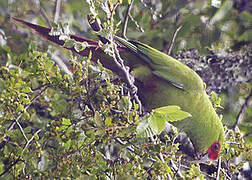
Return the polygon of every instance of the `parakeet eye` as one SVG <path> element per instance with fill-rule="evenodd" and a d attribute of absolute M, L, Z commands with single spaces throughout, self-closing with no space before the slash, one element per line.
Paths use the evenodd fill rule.
<path fill-rule="evenodd" d="M 219 143 L 215 143 L 211 146 L 213 147 L 211 148 L 213 152 L 219 151 L 220 147 L 220 144 Z"/>

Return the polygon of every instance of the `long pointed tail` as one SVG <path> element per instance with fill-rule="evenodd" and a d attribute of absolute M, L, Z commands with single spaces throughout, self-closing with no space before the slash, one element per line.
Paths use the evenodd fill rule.
<path fill-rule="evenodd" d="M 14 17 L 11 18 L 14 19 L 14 20 L 23 24 L 34 30 L 40 35 L 42 35 L 42 36 L 50 41 L 55 43 L 61 46 L 63 46 L 65 41 L 63 40 L 59 40 L 59 36 L 50 36 L 49 33 L 52 30 L 49 28 L 34 24 L 28 22 Z M 99 42 L 95 41 L 81 37 L 75 35 L 71 35 L 70 38 L 76 40 L 78 42 L 86 42 L 91 45 L 98 45 L 98 43 Z"/>
<path fill-rule="evenodd" d="M 97 62 L 98 58 L 104 67 L 109 69 L 116 73 L 118 73 L 118 69 L 115 64 L 114 64 L 112 59 L 109 55 L 105 54 L 103 50 L 98 46 L 98 43 L 99 42 L 88 39 L 74 35 L 70 35 L 70 38 L 73 39 L 78 42 L 87 42 L 90 46 L 81 51 L 76 51 L 73 47 L 69 48 L 65 47 L 64 48 L 68 49 L 82 56 L 88 56 L 91 50 L 92 52 L 92 61 Z M 49 34 L 51 30 L 50 28 L 49 28 L 34 24 L 28 22 L 14 17 L 12 17 L 12 19 L 34 30 L 40 35 L 44 37 L 46 39 L 58 45 L 63 47 L 65 41 L 59 39 L 59 36 L 53 36 Z M 124 50 L 119 47 L 119 51 Z"/>

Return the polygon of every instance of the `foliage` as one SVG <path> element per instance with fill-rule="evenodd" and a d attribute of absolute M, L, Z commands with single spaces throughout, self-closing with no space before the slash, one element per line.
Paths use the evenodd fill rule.
<path fill-rule="evenodd" d="M 165 123 L 168 122 L 172 122 L 181 120 L 186 118 L 191 117 L 191 114 L 181 110 L 180 109 L 178 106 L 164 106 L 166 107 L 157 108 L 152 111 L 150 115 L 145 116 L 141 121 L 137 127 L 137 133 L 138 135 L 142 135 L 148 132 L 147 130 L 150 129 L 150 131 L 154 133 L 152 133 L 146 136 L 149 137 L 156 135 L 159 135 L 165 128 Z"/>
<path fill-rule="evenodd" d="M 204 163 L 208 170 L 204 170 L 202 165 L 191 164 L 192 160 L 182 152 L 178 140 L 180 136 L 176 128 L 171 127 L 168 132 L 166 122 L 185 118 L 190 115 L 175 106 L 164 107 L 156 109 L 144 116 L 139 112 L 139 107 L 131 96 L 126 84 L 118 80 L 116 76 L 99 64 L 93 64 L 90 60 L 92 53 L 87 57 L 77 57 L 64 50 L 60 50 L 69 60 L 67 64 L 72 73 L 66 73 L 54 61 L 57 50 L 39 37 L 33 35 L 25 38 L 22 31 L 12 23 L 6 21 L 4 12 L 8 11 L 21 18 L 28 17 L 40 24 L 46 22 L 37 14 L 42 14 L 43 8 L 47 12 L 48 17 L 52 17 L 52 12 L 53 1 L 39 1 L 39 6 L 32 0 L 23 3 L 19 0 L 8 2 L 0 1 L 0 25 L 4 25 L 0 34 L 0 65 L 0 175 L 6 179 L 34 179 L 38 177 L 51 178 L 129 179 L 134 178 L 144 179 L 173 178 L 178 177 L 190 179 L 195 178 L 216 178 L 217 167 L 216 163 L 210 164 Z M 175 31 L 181 24 L 182 28 L 178 33 L 173 49 L 173 54 L 183 48 L 197 48 L 200 52 L 209 53 L 209 49 L 219 49 L 240 48 L 241 45 L 250 43 L 251 33 L 251 14 L 247 11 L 239 12 L 229 4 L 229 0 L 224 1 L 223 5 L 218 8 L 211 6 L 210 1 L 139 1 L 135 0 L 131 12 L 131 18 L 127 27 L 128 37 L 148 42 L 153 46 L 167 52 Z M 111 37 L 114 33 L 120 34 L 124 14 L 130 1 L 84 1 L 73 0 L 62 3 L 61 14 L 61 19 L 74 25 L 71 29 L 95 40 L 97 34 L 87 33 L 87 22 L 83 20 L 89 12 L 101 21 L 105 29 L 100 35 Z M 225 179 L 238 174 L 245 161 L 251 161 L 251 146 L 244 141 L 243 136 L 240 132 L 226 129 L 227 137 L 222 157 L 223 163 L 220 176 Z M 82 50 L 86 45 L 68 41 L 64 46 L 73 47 L 77 50 Z M 224 107 L 217 95 L 211 94 L 216 107 Z M 55 32 L 67 26 L 63 22 L 60 26 L 53 24 Z M 234 164 L 234 158 L 241 156 L 242 160 L 239 164 Z M 249 90 L 241 95 L 247 97 Z M 109 48 L 104 46 L 105 50 L 111 52 Z M 62 38 L 67 38 L 67 31 Z M 214 171 L 209 172 L 212 166 Z M 247 116 L 251 118 L 251 112 Z"/>

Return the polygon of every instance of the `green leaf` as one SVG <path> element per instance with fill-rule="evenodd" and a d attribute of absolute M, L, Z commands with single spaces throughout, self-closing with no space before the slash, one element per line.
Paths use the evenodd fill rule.
<path fill-rule="evenodd" d="M 25 86 L 22 90 L 22 92 L 26 93 L 30 93 L 32 91 L 30 87 L 29 86 Z"/>
<path fill-rule="evenodd" d="M 151 114 L 142 119 L 142 120 L 138 125 L 136 130 L 138 135 L 141 136 L 148 137 L 152 136 L 156 134 L 159 134 L 164 130 L 165 126 L 165 122 L 172 122 L 181 120 L 186 118 L 191 117 L 191 114 L 181 110 L 179 106 L 164 106 L 166 107 L 161 107 L 154 110 L 153 111 Z"/>
<path fill-rule="evenodd" d="M 74 43 L 74 48 L 77 52 L 81 52 L 82 51 L 87 47 L 88 47 L 88 43 L 86 42 L 81 42 L 83 43 L 77 42 Z"/>
<path fill-rule="evenodd" d="M 97 125 L 101 127 L 103 124 L 103 119 L 97 110 L 96 112 L 95 110 L 94 120 Z"/>
<path fill-rule="evenodd" d="M 64 146 L 68 151 L 71 146 L 71 139 L 69 139 L 65 144 L 64 142 Z"/>
<path fill-rule="evenodd" d="M 107 127 L 111 126 L 112 122 L 112 118 L 110 117 L 106 117 L 105 122 L 105 126 Z"/>
<path fill-rule="evenodd" d="M 124 96 L 120 99 L 119 104 L 119 109 L 123 111 L 129 111 L 132 107 L 132 102 L 130 100 L 129 96 Z"/>
<path fill-rule="evenodd" d="M 71 123 L 70 119 L 62 118 L 62 125 L 71 125 Z"/>
<path fill-rule="evenodd" d="M 154 110 L 156 113 L 165 114 L 175 112 L 181 109 L 180 108 L 179 106 L 165 106 L 163 107 L 157 108 Z"/>
<path fill-rule="evenodd" d="M 148 122 L 150 126 L 155 133 L 155 134 L 159 134 L 163 131 L 165 127 L 165 123 L 166 119 L 161 115 L 157 113 L 154 113 L 148 120 Z"/>
<path fill-rule="evenodd" d="M 140 123 L 138 123 L 136 130 L 138 138 L 139 137 L 141 137 L 146 138 L 151 137 L 155 135 L 156 135 L 153 131 L 149 124 L 148 119 L 150 117 L 149 115 L 145 117 L 145 119 L 144 117 Z"/>
<path fill-rule="evenodd" d="M 192 117 L 190 113 L 180 110 L 177 111 L 172 113 L 168 115 L 166 115 L 167 119 L 170 119 L 166 121 L 171 122 L 182 120 L 189 117 Z"/>
<path fill-rule="evenodd" d="M 3 173 L 4 171 L 4 164 L 2 162 L 0 165 L 0 173 Z"/>
<path fill-rule="evenodd" d="M 162 118 L 169 122 L 172 122 L 181 120 L 186 118 L 191 117 L 191 114 L 187 112 L 181 110 L 179 106 L 166 106 L 164 107 L 158 108 L 153 111 L 154 112 L 153 115 L 158 116 L 156 117 Z"/>
<path fill-rule="evenodd" d="M 72 39 L 70 40 L 66 40 L 63 46 L 63 47 L 67 48 L 71 49 L 70 48 L 74 47 L 75 43 L 76 42 Z"/>
<path fill-rule="evenodd" d="M 45 68 L 49 73 L 51 70 L 51 69 L 54 65 L 55 64 L 54 61 L 49 61 L 51 60 L 47 61 L 45 63 L 44 62 Z"/>
<path fill-rule="evenodd" d="M 221 98 L 217 96 L 217 95 L 213 90 L 211 93 L 211 98 L 214 104 L 214 107 L 217 108 L 222 108 L 221 103 Z"/>

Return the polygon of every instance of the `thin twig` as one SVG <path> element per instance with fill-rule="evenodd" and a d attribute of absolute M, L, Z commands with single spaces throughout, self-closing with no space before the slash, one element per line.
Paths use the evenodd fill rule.
<path fill-rule="evenodd" d="M 17 126 L 18 124 L 19 129 L 21 132 L 27 143 L 29 141 L 26 135 L 25 134 L 25 133 L 22 127 L 18 121 L 16 121 Z"/>
<path fill-rule="evenodd" d="M 177 162 L 173 162 L 178 165 L 177 166 L 181 167 L 179 168 L 185 170 L 190 170 L 191 168 L 186 165 L 184 165 L 179 162 L 179 164 Z M 213 179 L 213 176 L 210 175 L 203 171 L 201 171 L 202 174 L 211 179 Z"/>
<path fill-rule="evenodd" d="M 252 96 L 252 90 L 251 90 L 249 95 L 245 98 L 245 102 L 243 103 L 236 119 L 236 121 L 232 127 L 232 129 L 233 129 L 235 130 L 238 125 L 239 125 L 242 120 L 244 116 L 245 110 L 248 105 L 248 102 L 249 100 Z"/>
<path fill-rule="evenodd" d="M 61 0 L 56 0 L 55 5 L 54 21 L 54 23 L 57 23 L 59 18 L 60 10 L 61 5 L 60 7 L 61 4 Z"/>
<path fill-rule="evenodd" d="M 226 141 L 224 142 L 228 144 L 240 145 L 242 144 L 238 142 L 234 142 Z"/>
<path fill-rule="evenodd" d="M 34 134 L 30 139 L 31 140 L 28 140 L 25 146 L 22 151 L 22 157 L 25 150 L 34 138 L 41 130 L 40 128 L 39 130 L 37 130 Z"/>
<path fill-rule="evenodd" d="M 220 178 L 221 162 L 221 157 L 219 157 L 218 162 L 218 167 L 217 171 L 216 180 L 219 180 Z"/>
<path fill-rule="evenodd" d="M 26 176 L 26 171 L 25 173 L 26 164 L 24 160 L 24 165 L 22 171 L 23 169 L 23 175 Z"/>
<path fill-rule="evenodd" d="M 122 37 L 126 38 L 126 33 L 127 29 L 128 19 L 130 15 L 130 13 L 134 0 L 131 0 L 127 8 L 124 20 L 123 25 L 122 33 Z"/>
<path fill-rule="evenodd" d="M 246 134 L 242 137 L 245 138 L 251 136 L 252 136 L 252 132 L 250 132 Z"/>
<path fill-rule="evenodd" d="M 22 152 L 22 155 L 18 157 L 18 159 L 15 161 L 7 168 L 6 169 L 1 175 L 0 173 L 0 177 L 6 173 L 16 164 L 20 161 L 24 162 L 25 164 L 25 161 L 19 158 L 21 157 L 22 157 L 25 150 L 34 138 L 41 130 L 40 128 L 39 130 L 35 132 L 33 136 L 32 136 L 30 140 L 28 140 Z M 24 176 L 25 174 L 25 166 L 24 164 L 23 171 Z"/>
<path fill-rule="evenodd" d="M 157 25 L 161 23 L 167 19 L 168 19 L 172 17 L 176 14 L 176 18 L 177 19 L 177 16 L 180 16 L 179 12 L 178 14 L 180 7 L 176 7 L 175 9 L 171 10 L 170 10 L 166 13 L 164 15 L 160 14 L 160 13 L 155 16 L 159 17 L 159 19 L 158 19 L 151 24 L 151 29 L 154 29 L 156 25 Z M 176 22 L 174 24 L 176 25 L 177 20 L 174 21 Z M 151 11 L 151 12 L 153 15 L 155 14 Z"/>
<path fill-rule="evenodd" d="M 136 94 L 137 90 L 137 88 L 134 84 L 134 78 L 129 72 L 129 68 L 124 65 L 123 60 L 120 56 L 120 54 L 116 44 L 114 42 L 113 45 L 113 49 L 115 53 L 113 57 L 113 59 L 116 65 L 121 69 L 125 80 L 131 90 L 131 94 Z M 120 3 L 117 3 L 113 9 L 111 11 L 111 15 L 110 19 L 112 18 L 113 12 L 115 9 L 115 7 Z M 137 96 L 135 99 L 139 104 L 140 102 Z M 125 20 L 126 22 L 125 21 L 124 25 L 125 23 L 127 27 L 127 21 L 129 20 Z M 129 5 L 128 10 L 129 11 L 128 13 L 130 12 L 130 8 L 131 8 Z M 131 7 L 133 3 L 133 0 L 131 0 Z M 128 14 L 126 14 L 127 18 L 128 16 Z M 109 3 L 108 5 L 110 5 Z"/>
<path fill-rule="evenodd" d="M 129 16 L 131 20 L 140 31 L 140 32 L 144 32 L 144 30 L 132 16 L 130 13 Z"/>
<path fill-rule="evenodd" d="M 180 169 L 180 161 L 177 168 L 176 164 L 172 161 L 174 160 L 170 160 L 171 165 L 176 172 L 174 175 L 174 178 L 177 174 L 179 178 L 182 178 L 183 177 L 181 173 L 179 167 Z"/>
<path fill-rule="evenodd" d="M 119 144 L 124 146 L 127 144 L 125 143 L 119 138 L 115 138 L 115 141 L 119 143 Z M 126 149 L 133 153 L 135 153 L 134 147 L 133 149 L 131 146 L 127 146 L 126 148 L 128 148 Z"/>
<path fill-rule="evenodd" d="M 223 170 L 225 169 L 221 169 L 221 170 L 225 177 L 225 179 L 227 179 L 231 180 L 231 177 Z"/>
<path fill-rule="evenodd" d="M 168 53 L 166 54 L 171 55 L 172 49 L 174 45 L 175 40 L 178 32 L 179 32 L 182 27 L 181 24 L 176 30 L 173 35 L 173 36 L 170 46 L 168 50 Z"/>

